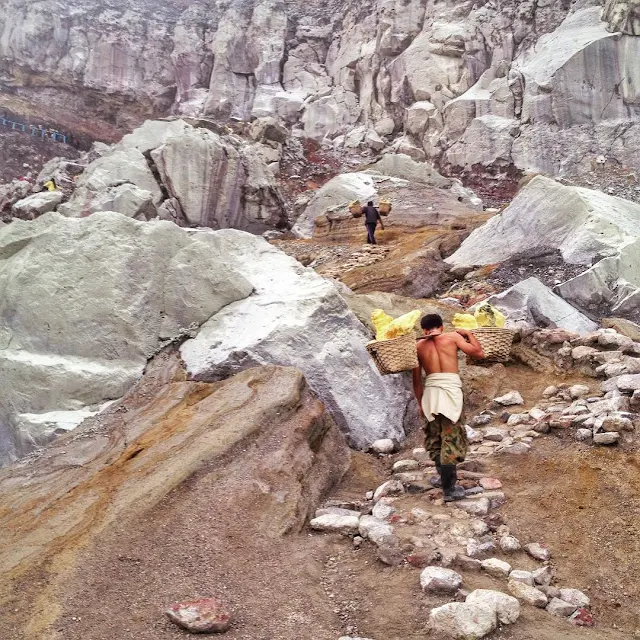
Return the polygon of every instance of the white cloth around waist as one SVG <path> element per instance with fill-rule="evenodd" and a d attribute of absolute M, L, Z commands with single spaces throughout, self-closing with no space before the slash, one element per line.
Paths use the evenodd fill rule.
<path fill-rule="evenodd" d="M 443 415 L 455 423 L 460 419 L 463 408 L 463 400 L 462 383 L 459 374 L 453 373 L 435 373 L 427 376 L 424 383 L 422 401 L 422 408 L 427 420 L 430 422 L 434 420 L 435 416 L 439 414 Z"/>

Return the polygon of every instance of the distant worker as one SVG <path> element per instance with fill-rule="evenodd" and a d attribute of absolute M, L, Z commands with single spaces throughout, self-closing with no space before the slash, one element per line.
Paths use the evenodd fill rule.
<path fill-rule="evenodd" d="M 47 182 L 45 182 L 43 186 L 42 191 L 47 191 L 52 192 L 57 190 L 58 188 L 57 186 L 54 178 L 50 178 Z"/>
<path fill-rule="evenodd" d="M 365 217 L 365 225 L 367 229 L 367 244 L 377 244 L 375 237 L 376 228 L 379 221 L 382 230 L 384 230 L 384 226 L 380 215 L 378 209 L 374 206 L 373 201 L 369 201 L 364 209 L 363 209 Z"/>

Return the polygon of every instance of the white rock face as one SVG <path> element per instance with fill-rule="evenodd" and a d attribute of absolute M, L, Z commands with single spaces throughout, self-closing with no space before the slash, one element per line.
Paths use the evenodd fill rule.
<path fill-rule="evenodd" d="M 359 200 L 364 204 L 371 199 L 377 198 L 377 190 L 375 181 L 372 175 L 365 173 L 348 173 L 336 176 L 315 192 L 303 213 L 301 214 L 292 230 L 295 235 L 302 238 L 310 238 L 313 234 L 316 218 L 334 207 L 346 207 L 351 201 Z"/>
<path fill-rule="evenodd" d="M 89 134 L 96 125 L 113 138 L 120 125 L 138 122 L 141 113 L 153 118 L 171 113 L 248 121 L 254 117 L 275 116 L 304 129 L 304 135 L 318 141 L 332 141 L 358 126 L 364 130 L 365 143 L 378 148 L 397 137 L 398 148 L 466 170 L 489 164 L 496 170 L 509 165 L 557 174 L 588 164 L 603 153 L 624 166 L 638 167 L 638 102 L 639 12 L 636 0 L 606 0 L 604 8 L 591 2 L 530 4 L 523 10 L 516 0 L 498 3 L 425 4 L 424 0 L 377 0 L 365 15 L 353 0 L 307 1 L 248 0 L 241 4 L 167 3 L 161 7 L 133 0 L 122 13 L 81 0 L 42 7 L 16 0 L 6 0 L 0 56 L 7 64 L 8 82 L 17 88 L 17 98 L 35 106 L 46 117 L 53 115 Z M 31 78 L 56 77 L 60 83 L 43 89 Z M 104 119 L 116 110 L 116 123 Z M 52 29 L 57 20 L 64 28 Z"/>
<path fill-rule="evenodd" d="M 499 308 L 508 320 L 509 326 L 538 326 L 541 322 L 547 327 L 555 326 L 578 333 L 585 333 L 596 330 L 598 325 L 562 298 L 555 294 L 536 278 L 528 278 L 501 293 L 491 296 L 484 301 Z"/>
<path fill-rule="evenodd" d="M 550 248 L 559 249 L 565 261 L 569 263 L 590 265 L 595 255 L 609 251 L 615 252 L 638 235 L 637 221 L 640 215 L 640 205 L 595 191 L 581 188 L 564 186 L 553 180 L 538 175 L 522 189 L 507 209 L 473 232 L 455 253 L 445 261 L 454 266 L 491 264 L 504 261 L 524 252 Z"/>
<path fill-rule="evenodd" d="M 410 395 L 401 380 L 379 376 L 364 347 L 370 338 L 366 329 L 353 315 L 333 285 L 261 239 L 231 230 L 223 230 L 210 236 L 218 250 L 254 288 L 254 295 L 227 306 L 205 323 L 197 337 L 182 344 L 181 354 L 189 373 L 194 379 L 209 380 L 219 379 L 244 368 L 266 362 L 296 366 L 304 373 L 310 386 L 323 400 L 354 446 L 364 449 L 380 438 L 402 439 L 404 414 Z"/>
<path fill-rule="evenodd" d="M 115 213 L 99 213 L 85 219 L 70 219 L 51 212 L 31 222 L 16 221 L 0 230 L 0 252 L 6 257 L 0 264 L 0 359 L 4 373 L 0 402 L 15 414 L 45 414 L 56 411 L 75 411 L 122 396 L 140 374 L 162 339 L 174 337 L 183 328 L 200 324 L 229 303 L 247 297 L 254 288 L 241 274 L 230 271 L 226 259 L 213 251 L 208 241 L 166 222 L 142 224 Z M 20 440 L 13 438 L 12 455 L 22 453 L 34 445 L 25 434 Z M 10 422 L 1 421 L 5 434 L 13 432 Z"/>

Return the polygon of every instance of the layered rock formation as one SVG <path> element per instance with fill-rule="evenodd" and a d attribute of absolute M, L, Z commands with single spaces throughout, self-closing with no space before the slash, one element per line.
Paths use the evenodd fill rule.
<path fill-rule="evenodd" d="M 103 403 L 121 397 L 141 375 L 148 359 L 166 343 L 204 326 L 195 339 L 183 346 L 183 356 L 194 378 L 217 379 L 246 367 L 264 363 L 297 364 L 308 376 L 311 386 L 327 404 L 353 445 L 362 447 L 383 436 L 402 438 L 408 394 L 401 381 L 379 378 L 364 348 L 369 336 L 332 284 L 255 236 L 238 231 L 202 232 L 184 230 L 167 221 L 141 222 L 108 211 L 77 220 L 49 212 L 32 222 L 17 221 L 0 229 L 0 319 L 0 356 L 3 372 L 0 406 L 5 408 L 0 420 L 1 461 L 10 460 L 51 439 L 58 431 L 75 426 Z"/>
<path fill-rule="evenodd" d="M 148 116 L 175 113 L 247 120 L 271 114 L 301 130 L 301 135 L 333 145 L 378 150 L 388 147 L 419 159 L 430 158 L 453 170 L 527 168 L 558 174 L 585 167 L 600 154 L 637 168 L 640 79 L 636 63 L 640 53 L 638 2 L 620 0 L 541 3 L 533 2 L 428 3 L 424 0 L 373 0 L 362 5 L 343 0 L 282 3 L 278 0 L 233 1 L 224 6 L 209 1 L 185 9 L 181 2 L 167 0 L 157 8 L 138 0 L 125 8 L 63 3 L 53 9 L 10 0 L 0 23 L 0 55 L 5 61 L 5 102 L 20 113 L 43 112 L 55 120 L 100 137 L 112 137 Z"/>
<path fill-rule="evenodd" d="M 178 597 L 172 590 L 199 590 L 204 571 L 213 570 L 206 581 L 245 595 L 275 574 L 263 559 L 292 551 L 283 535 L 300 531 L 318 503 L 342 476 L 349 464 L 349 452 L 343 437 L 320 401 L 310 391 L 301 373 L 289 368 L 267 367 L 251 369 L 221 383 L 186 382 L 175 352 L 156 358 L 139 384 L 118 405 L 35 456 L 0 473 L 0 560 L 3 602 L 13 601 L 12 617 L 4 616 L 3 638 L 43 637 L 52 623 L 63 636 L 92 635 L 106 613 L 116 636 L 123 637 L 130 622 L 130 615 L 113 616 L 119 591 L 130 587 L 137 592 L 126 596 L 129 603 L 146 592 L 146 626 L 152 628 L 158 616 L 158 603 Z M 145 561 L 145 575 L 157 575 L 159 582 L 141 587 L 140 580 L 114 579 L 113 571 L 128 566 L 122 559 L 134 555 L 138 541 L 162 566 L 152 571 Z M 238 556 L 228 553 L 233 538 L 242 548 L 248 563 L 257 569 L 248 591 L 229 576 Z M 209 558 L 197 572 L 183 562 L 176 563 L 175 548 L 185 549 L 189 539 Z M 300 565 L 278 561 L 292 590 L 284 599 L 294 597 Z M 253 597 L 250 615 L 262 622 L 266 615 Z M 188 585 L 176 585 L 176 566 L 182 565 Z M 177 522 L 193 524 L 182 541 Z M 43 589 L 33 575 L 45 576 L 52 589 Z M 92 607 L 93 615 L 78 615 L 78 607 Z M 111 593 L 107 583 L 118 583 L 118 595 Z M 72 620 L 61 610 L 69 605 L 74 612 Z M 62 631 L 69 621 L 75 628 Z"/>

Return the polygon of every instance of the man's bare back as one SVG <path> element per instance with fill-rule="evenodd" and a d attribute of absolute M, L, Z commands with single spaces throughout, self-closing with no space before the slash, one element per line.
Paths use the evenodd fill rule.
<path fill-rule="evenodd" d="M 442 334 L 431 337 L 426 337 L 418 341 L 418 358 L 421 366 L 427 374 L 438 373 L 458 373 L 458 359 L 457 355 L 460 342 L 466 342 L 458 333 Z"/>
<path fill-rule="evenodd" d="M 475 358 L 484 358 L 484 353 L 482 347 L 472 332 L 462 329 L 449 333 L 444 333 L 443 326 L 424 331 L 424 337 L 418 340 L 417 348 L 419 365 L 413 372 L 413 385 L 416 398 L 422 415 L 422 409 L 420 405 L 423 391 L 422 368 L 427 375 L 437 373 L 458 373 L 458 350 Z"/>

